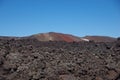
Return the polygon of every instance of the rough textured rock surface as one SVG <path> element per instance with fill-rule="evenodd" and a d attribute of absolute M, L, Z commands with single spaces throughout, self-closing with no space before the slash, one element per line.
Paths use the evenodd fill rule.
<path fill-rule="evenodd" d="M 53 41 L 46 42 L 42 42 L 38 41 L 35 39 L 0 39 L 0 80 L 120 80 L 120 40 L 119 40 L 115 42 L 105 42 L 107 43 L 101 42 L 73 42 L 69 43 L 65 42 L 51 42 Z"/>

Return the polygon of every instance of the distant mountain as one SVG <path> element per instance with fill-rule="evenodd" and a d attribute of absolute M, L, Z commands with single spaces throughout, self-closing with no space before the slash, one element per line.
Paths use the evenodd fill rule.
<path fill-rule="evenodd" d="M 30 36 L 31 38 L 35 38 L 39 40 L 40 41 L 60 41 L 71 42 L 75 41 L 76 42 L 82 41 L 83 40 L 79 37 L 68 34 L 58 33 L 54 32 L 50 32 L 48 33 L 43 33 Z"/>
<path fill-rule="evenodd" d="M 104 36 L 92 36 L 78 37 L 73 35 L 60 33 L 52 32 L 48 32 L 50 33 L 44 33 L 36 34 L 29 37 L 34 38 L 35 38 L 39 40 L 40 41 L 62 41 L 71 42 L 76 41 L 74 42 L 85 41 L 91 41 L 92 40 L 96 42 L 112 42 L 116 40 L 116 38 Z"/>
<path fill-rule="evenodd" d="M 41 33 L 29 36 L 25 37 L 10 37 L 6 36 L 8 37 L 2 36 L 0 36 L 0 39 L 17 39 L 15 40 L 20 39 L 36 39 L 40 41 L 59 41 L 72 42 L 87 41 L 103 42 L 112 42 L 116 40 L 116 38 L 105 36 L 92 36 L 78 37 L 73 35 L 60 33 L 54 32 L 50 32 L 46 33 Z"/>

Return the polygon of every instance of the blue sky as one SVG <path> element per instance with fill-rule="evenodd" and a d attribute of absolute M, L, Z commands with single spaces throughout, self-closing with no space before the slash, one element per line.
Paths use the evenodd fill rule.
<path fill-rule="evenodd" d="M 77 36 L 94 35 L 100 35 L 116 37 L 120 36 L 120 0 L 0 0 L 0 36 L 25 36 L 38 33 L 51 32 L 58 32 L 72 34 Z"/>

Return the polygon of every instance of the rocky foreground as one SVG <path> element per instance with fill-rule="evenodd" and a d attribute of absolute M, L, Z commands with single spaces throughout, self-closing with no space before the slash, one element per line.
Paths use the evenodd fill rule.
<path fill-rule="evenodd" d="M 119 40 L 114 42 L 105 42 L 107 43 L 101 42 L 92 42 L 94 41 L 88 42 L 70 42 L 72 43 L 51 41 L 47 42 L 41 42 L 35 39 L 17 39 L 19 40 L 11 39 L 0 39 L 0 80 L 120 80 L 120 42 Z"/>

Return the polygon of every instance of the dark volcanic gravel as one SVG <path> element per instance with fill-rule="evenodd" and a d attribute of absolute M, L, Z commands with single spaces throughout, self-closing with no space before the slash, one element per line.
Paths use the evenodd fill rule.
<path fill-rule="evenodd" d="M 34 39 L 15 39 L 0 39 L 0 80 L 120 80 L 120 41 L 105 43 L 102 42 L 96 43 L 92 41 L 90 42 L 74 42 L 70 43 L 64 42 L 54 42 L 50 41 L 48 42 L 40 42 Z"/>

